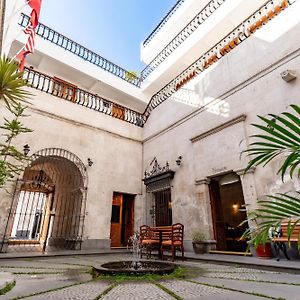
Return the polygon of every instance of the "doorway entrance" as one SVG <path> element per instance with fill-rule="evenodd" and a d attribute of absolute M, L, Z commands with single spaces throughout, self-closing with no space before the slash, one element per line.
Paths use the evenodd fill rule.
<path fill-rule="evenodd" d="M 247 248 L 247 244 L 246 241 L 240 239 L 243 233 L 247 228 L 246 224 L 241 227 L 239 224 L 247 218 L 243 193 L 240 178 L 236 173 L 232 172 L 225 175 L 212 178 L 211 179 L 209 187 L 214 231 L 214 236 L 217 243 L 216 246 L 218 251 L 245 252 Z"/>
<path fill-rule="evenodd" d="M 22 179 L 18 179 L 10 209 L 9 216 L 4 237 L 3 243 L 8 245 L 7 249 L 1 249 L 1 251 L 39 251 L 65 249 L 79 250 L 81 247 L 85 214 L 86 190 L 86 172 L 85 167 L 79 158 L 74 154 L 63 149 L 52 148 L 48 148 L 37 152 L 32 157 L 32 161 L 25 170 Z"/>
<path fill-rule="evenodd" d="M 126 247 L 128 244 L 129 238 L 133 235 L 134 231 L 134 200 L 135 196 L 130 194 L 125 194 L 114 192 L 113 195 L 112 205 L 111 224 L 111 231 L 110 235 L 111 241 L 111 247 Z"/>
<path fill-rule="evenodd" d="M 154 212 L 155 226 L 168 226 L 172 225 L 172 210 L 171 193 L 171 189 L 170 188 L 163 190 L 154 192 L 154 199 L 155 203 L 154 208 Z"/>

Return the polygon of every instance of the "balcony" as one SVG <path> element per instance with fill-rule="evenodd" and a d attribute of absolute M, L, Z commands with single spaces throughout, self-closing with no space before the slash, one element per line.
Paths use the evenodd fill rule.
<path fill-rule="evenodd" d="M 26 67 L 24 70 L 23 77 L 30 87 L 77 104 L 118 119 L 132 124 L 139 127 L 143 127 L 144 123 L 142 114 L 138 112 L 103 98 L 96 94 L 94 94 L 79 88 L 75 85 L 59 78 L 50 76 L 37 71 L 31 68 Z"/>
<path fill-rule="evenodd" d="M 131 72 L 126 70 L 121 67 L 102 57 L 96 53 L 90 50 L 76 42 L 41 23 L 38 24 L 37 31 L 37 35 L 46 40 L 76 55 L 82 59 L 97 66 L 98 67 L 137 87 L 140 87 L 141 82 L 139 77 Z M 19 22 L 19 25 L 25 28 L 29 22 L 29 16 L 21 13 L 21 18 Z"/>
<path fill-rule="evenodd" d="M 250 37 L 257 31 L 264 26 L 265 26 L 274 18 L 290 6 L 296 2 L 293 0 L 281 0 L 277 2 L 270 0 L 255 11 L 247 18 L 221 39 L 212 47 L 191 64 L 183 71 L 175 77 L 156 93 L 152 97 L 143 115 L 146 122 L 152 111 L 175 93 L 195 77 L 201 73 L 204 72 L 216 63 Z"/>
<path fill-rule="evenodd" d="M 155 28 L 150 34 L 144 41 L 142 44 L 144 46 L 148 45 L 150 42 L 154 37 L 168 21 L 171 17 L 179 8 L 183 3 L 186 0 L 178 0 L 176 3 L 170 10 L 163 19 Z"/>
<path fill-rule="evenodd" d="M 31 87 L 89 108 L 141 127 L 145 124 L 152 110 L 166 100 L 189 81 L 209 68 L 252 35 L 257 30 L 264 26 L 287 7 L 295 2 L 291 0 L 282 0 L 275 3 L 274 1 L 257 0 L 243 5 L 238 6 L 239 10 L 233 10 L 233 18 L 228 21 L 227 15 L 220 20 L 228 23 L 228 27 L 217 28 L 219 23 L 206 29 L 206 35 L 212 40 L 197 39 L 201 46 L 201 51 L 194 51 L 194 57 L 189 56 L 189 60 L 176 60 L 172 64 L 176 69 L 173 73 L 169 70 L 164 72 L 164 80 L 156 80 L 153 88 L 147 90 L 146 83 L 143 90 L 131 87 L 134 91 L 138 91 L 142 96 L 151 98 L 143 114 L 141 113 L 106 99 L 97 95 L 97 90 L 91 93 L 74 85 L 54 77 L 27 68 L 24 75 Z M 107 71 L 139 87 L 142 81 L 134 75 L 110 62 L 93 52 L 44 25 L 40 24 L 37 31 L 38 35 L 48 41 Z M 174 50 L 222 5 L 222 9 L 217 12 L 221 15 L 224 7 L 231 1 L 221 0 L 211 0 L 181 32 L 178 37 L 181 41 L 177 44 L 169 44 Z M 28 22 L 28 16 L 22 15 L 20 25 L 24 27 Z M 169 54 L 164 52 L 162 59 L 166 59 Z M 116 100 L 116 97 L 104 95 L 108 98 Z M 216 28 L 218 35 L 211 32 Z M 116 102 L 123 103 L 119 98 Z M 236 6 L 229 7 L 231 10 Z"/>
<path fill-rule="evenodd" d="M 227 0 L 212 0 L 186 25 L 159 53 L 141 72 L 141 79 L 144 80 L 151 73 L 168 57 L 202 24 Z M 147 45 L 154 36 L 160 27 L 157 27 L 149 37 L 145 41 L 142 45 Z"/>

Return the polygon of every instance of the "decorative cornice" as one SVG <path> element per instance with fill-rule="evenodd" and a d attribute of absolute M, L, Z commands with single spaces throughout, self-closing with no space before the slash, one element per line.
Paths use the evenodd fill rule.
<path fill-rule="evenodd" d="M 175 171 L 169 170 L 162 173 L 155 175 L 142 179 L 142 180 L 146 186 L 147 186 L 152 183 L 161 181 L 166 180 L 172 180 L 174 177 Z"/>
<path fill-rule="evenodd" d="M 169 171 L 169 164 L 167 161 L 165 166 L 161 167 L 158 162 L 156 157 L 154 157 L 150 164 L 151 167 L 152 165 L 152 169 L 149 172 L 145 171 L 144 173 L 145 179 L 156 176 Z"/>
<path fill-rule="evenodd" d="M 239 169 L 233 170 L 237 175 L 241 176 L 247 174 L 253 174 L 255 171 L 255 167 L 250 168 L 247 172 L 245 172 L 246 168 Z"/>
<path fill-rule="evenodd" d="M 196 179 L 195 181 L 195 185 L 204 185 L 202 184 L 207 185 L 210 183 L 211 179 L 209 178 L 205 178 L 203 179 Z"/>
<path fill-rule="evenodd" d="M 189 140 L 193 143 L 194 143 L 208 136 L 216 133 L 226 128 L 236 124 L 242 122 L 246 120 L 246 115 L 240 115 L 240 116 L 235 118 L 220 125 L 201 134 L 194 137 Z"/>

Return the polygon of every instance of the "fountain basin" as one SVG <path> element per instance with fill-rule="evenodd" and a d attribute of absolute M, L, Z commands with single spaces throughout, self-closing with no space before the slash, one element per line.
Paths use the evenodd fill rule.
<path fill-rule="evenodd" d="M 129 261 L 122 261 L 110 262 L 103 264 L 99 267 L 94 267 L 94 269 L 98 274 L 107 275 L 117 275 L 121 274 L 132 275 L 158 274 L 162 275 L 171 273 L 175 270 L 176 266 L 175 264 L 163 262 L 141 260 L 137 262 Z"/>

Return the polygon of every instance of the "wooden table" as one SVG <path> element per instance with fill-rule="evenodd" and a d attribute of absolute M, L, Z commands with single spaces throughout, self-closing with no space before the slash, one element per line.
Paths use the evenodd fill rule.
<path fill-rule="evenodd" d="M 158 233 L 159 235 L 159 251 L 158 249 L 159 259 L 163 260 L 162 259 L 164 258 L 162 256 L 161 247 L 163 240 L 167 240 L 163 238 L 165 237 L 169 237 L 166 239 L 170 239 L 169 235 L 171 234 L 172 230 L 172 226 L 158 226 L 154 227 L 150 227 L 150 232 Z M 165 232 L 165 236 L 164 234 Z"/>

